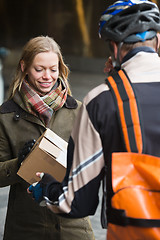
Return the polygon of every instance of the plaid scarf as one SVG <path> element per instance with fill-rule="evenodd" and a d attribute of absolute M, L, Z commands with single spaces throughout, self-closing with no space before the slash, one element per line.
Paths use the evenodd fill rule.
<path fill-rule="evenodd" d="M 23 105 L 28 112 L 40 118 L 43 123 L 44 123 L 47 127 L 49 123 L 52 116 L 53 112 L 55 112 L 63 106 L 66 100 L 67 96 L 67 87 L 64 81 L 60 78 L 59 78 L 57 82 L 58 82 L 58 86 L 54 89 L 51 90 L 48 94 L 43 97 L 40 97 L 30 86 L 26 80 L 23 81 L 19 94 L 15 94 L 14 99 L 23 109 Z M 20 96 L 17 95 L 21 94 L 20 95 Z"/>

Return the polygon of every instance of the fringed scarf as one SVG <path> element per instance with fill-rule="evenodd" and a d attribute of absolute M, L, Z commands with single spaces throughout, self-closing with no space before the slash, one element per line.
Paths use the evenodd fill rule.
<path fill-rule="evenodd" d="M 23 81 L 20 91 L 21 101 L 17 93 L 14 97 L 14 100 L 20 104 L 18 105 L 22 105 L 25 106 L 26 110 L 30 113 L 40 118 L 43 123 L 44 123 L 47 127 L 49 123 L 52 116 L 53 112 L 55 112 L 63 106 L 66 100 L 68 90 L 66 85 L 64 81 L 60 78 L 56 81 L 58 82 L 58 86 L 54 89 L 53 89 L 46 95 L 44 97 L 40 97 L 30 86 L 26 80 Z"/>

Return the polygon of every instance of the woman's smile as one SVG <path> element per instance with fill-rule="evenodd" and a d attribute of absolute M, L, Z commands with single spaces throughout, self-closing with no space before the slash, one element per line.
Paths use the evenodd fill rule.
<path fill-rule="evenodd" d="M 43 52 L 36 55 L 31 65 L 28 69 L 27 73 L 28 77 L 28 82 L 33 89 L 40 95 L 43 96 L 49 93 L 57 81 L 59 74 L 59 62 L 58 55 L 55 53 L 51 51 L 49 52 Z"/>

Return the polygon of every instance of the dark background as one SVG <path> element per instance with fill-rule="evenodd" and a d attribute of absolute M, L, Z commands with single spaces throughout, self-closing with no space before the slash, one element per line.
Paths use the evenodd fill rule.
<path fill-rule="evenodd" d="M 98 38 L 98 25 L 100 16 L 105 9 L 115 1 L 111 0 L 0 0 L 0 46 L 4 46 L 11 49 L 16 48 L 20 48 L 31 38 L 40 35 L 48 35 L 54 38 L 58 42 L 61 47 L 63 54 L 71 54 L 79 56 L 96 57 L 105 57 L 106 53 L 104 50 L 105 48 L 105 43 Z M 160 1 L 152 0 L 160 6 Z"/>
<path fill-rule="evenodd" d="M 0 46 L 4 46 L 11 49 L 20 48 L 31 38 L 40 35 L 48 35 L 54 38 L 58 42 L 61 47 L 63 54 L 90 57 L 106 57 L 105 44 L 98 36 L 98 25 L 101 14 L 106 8 L 114 2 L 113 0 L 0 0 Z M 156 0 L 152 1 L 160 5 L 160 1 Z"/>
<path fill-rule="evenodd" d="M 4 46 L 10 49 L 20 48 L 31 38 L 40 35 L 47 35 L 53 37 L 58 42 L 61 47 L 63 54 L 90 57 L 105 57 L 104 47 L 105 43 L 99 39 L 98 32 L 98 25 L 101 14 L 113 1 L 107 0 L 36 0 L 0 0 L 0 46 Z"/>
<path fill-rule="evenodd" d="M 47 35 L 54 38 L 61 48 L 63 56 L 65 56 L 71 67 L 81 70 L 80 68 L 91 71 L 100 70 L 101 72 L 102 67 L 98 68 L 98 62 L 94 65 L 92 60 L 103 59 L 107 59 L 108 55 L 107 45 L 103 40 L 99 39 L 98 32 L 100 15 L 104 12 L 104 10 L 115 1 L 111 0 L 0 0 L 0 47 L 5 47 L 9 49 L 10 53 L 5 60 L 3 71 L 5 75 L 5 85 L 7 85 L 11 77 L 11 73 L 17 64 L 21 50 L 25 43 L 31 38 L 41 35 Z M 160 0 L 152 0 L 155 2 L 160 6 Z"/>

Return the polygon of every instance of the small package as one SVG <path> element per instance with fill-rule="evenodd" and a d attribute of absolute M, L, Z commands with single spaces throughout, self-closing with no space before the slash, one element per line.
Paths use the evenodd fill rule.
<path fill-rule="evenodd" d="M 35 182 L 39 181 L 39 179 L 36 175 L 37 172 L 41 172 L 48 173 L 53 176 L 56 180 L 61 182 L 62 181 L 64 177 L 66 172 L 67 152 L 67 147 L 68 143 L 61 138 L 56 134 L 54 132 L 47 128 L 46 130 L 36 142 L 32 150 L 23 162 L 20 168 L 17 173 L 22 178 L 29 183 L 32 184 Z"/>

